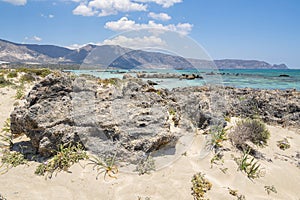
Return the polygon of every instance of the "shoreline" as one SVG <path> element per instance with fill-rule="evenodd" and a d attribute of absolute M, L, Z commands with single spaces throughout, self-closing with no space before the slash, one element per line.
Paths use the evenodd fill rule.
<path fill-rule="evenodd" d="M 215 155 L 211 150 L 205 157 L 201 158 L 203 146 L 206 142 L 206 136 L 201 132 L 194 135 L 194 140 L 191 147 L 173 163 L 167 167 L 160 170 L 153 171 L 149 174 L 141 175 L 125 173 L 121 171 L 117 174 L 117 179 L 111 178 L 103 179 L 103 174 L 96 180 L 97 172 L 92 169 L 92 166 L 84 166 L 89 161 L 81 161 L 81 164 L 75 164 L 70 169 L 71 173 L 60 172 L 51 179 L 45 180 L 45 178 L 33 174 L 36 167 L 37 163 L 31 161 L 28 166 L 20 166 L 11 169 L 5 174 L 0 176 L 0 194 L 9 200 L 14 199 L 52 199 L 56 198 L 73 199 L 99 199 L 100 197 L 106 199 L 169 199 L 177 198 L 184 199 L 192 199 L 191 190 L 191 179 L 193 175 L 199 171 L 205 173 L 205 177 L 212 183 L 212 189 L 205 195 L 212 199 L 236 199 L 236 197 L 229 194 L 229 188 L 233 190 L 238 190 L 238 195 L 243 195 L 248 199 L 264 199 L 269 198 L 282 199 L 287 198 L 296 200 L 298 192 L 297 185 L 300 180 L 295 174 L 298 174 L 300 158 L 297 158 L 299 148 L 300 134 L 292 130 L 288 130 L 291 124 L 287 124 L 286 128 L 271 125 L 267 125 L 268 130 L 272 133 L 267 147 L 257 149 L 264 155 L 266 159 L 257 159 L 266 172 L 265 176 L 250 181 L 243 172 L 236 170 L 237 166 L 231 154 L 238 158 L 242 153 L 234 148 L 228 140 L 223 142 L 223 147 L 230 149 L 224 152 L 223 162 L 216 162 L 216 164 L 210 164 Z M 296 91 L 289 93 L 281 91 L 257 91 L 259 95 L 255 95 L 252 89 L 239 89 L 233 88 L 230 93 L 232 99 L 231 103 L 237 103 L 238 101 L 247 102 L 248 97 L 252 102 L 251 94 L 258 97 L 264 98 L 263 93 L 278 101 L 281 93 L 284 98 L 283 105 L 290 104 L 286 100 L 296 103 L 300 92 Z M 218 90 L 210 90 L 207 86 L 197 90 L 195 87 L 188 88 L 180 88 L 172 93 L 183 93 L 177 99 L 178 101 L 185 96 L 192 100 L 192 93 L 195 99 L 202 97 L 203 103 L 208 102 L 210 97 Z M 4 121 L 9 115 L 13 108 L 14 101 L 15 89 L 10 89 L 7 93 L 1 96 L 1 108 L 4 112 L 0 119 L 1 128 Z M 277 141 L 287 138 L 291 146 L 288 150 L 284 151 L 277 147 Z M 277 193 L 267 193 L 264 188 L 266 186 L 275 186 Z M 154 94 L 159 93 L 162 95 L 171 95 L 172 99 L 177 97 L 162 90 L 154 89 Z M 107 95 L 113 85 L 109 83 L 104 91 Z M 234 125 L 237 119 L 230 117 L 230 122 L 228 126 Z M 216 95 L 217 98 L 224 91 L 220 90 Z M 0 88 L 0 91 L 6 91 L 8 88 Z M 238 99 L 238 96 L 242 98 L 244 94 L 245 99 Z M 297 123 L 294 128 L 299 130 Z M 226 173 L 221 171 L 227 168 Z M 281 106 L 276 104 L 276 108 Z M 269 158 L 273 162 L 268 162 Z M 132 80 L 124 80 L 129 82 Z M 2 102 L 6 102 L 5 106 Z M 232 107 L 230 110 L 234 111 Z"/>

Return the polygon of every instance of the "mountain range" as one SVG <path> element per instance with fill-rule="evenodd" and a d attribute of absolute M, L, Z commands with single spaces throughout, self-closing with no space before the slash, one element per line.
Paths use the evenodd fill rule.
<path fill-rule="evenodd" d="M 73 49 L 52 45 L 24 44 L 19 44 L 0 39 L 0 62 L 17 63 L 55 64 L 79 64 L 83 66 L 111 67 L 115 68 L 124 69 L 151 68 L 172 68 L 179 69 L 202 68 L 211 68 L 215 66 L 220 69 L 285 69 L 289 68 L 285 64 L 273 65 L 263 61 L 251 60 L 227 59 L 210 61 L 206 60 L 194 59 L 171 55 L 159 52 L 152 52 L 140 50 L 136 50 L 122 47 L 117 45 L 102 45 L 100 46 L 89 44 L 83 47 L 77 49 Z"/>

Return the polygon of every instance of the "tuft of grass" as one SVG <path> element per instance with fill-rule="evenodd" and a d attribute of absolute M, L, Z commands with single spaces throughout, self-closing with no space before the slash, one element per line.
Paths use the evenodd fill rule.
<path fill-rule="evenodd" d="M 207 200 L 207 198 L 205 198 L 205 193 L 211 189 L 212 188 L 212 184 L 205 178 L 205 175 L 200 172 L 195 174 L 194 174 L 191 181 L 192 183 L 192 189 L 191 187 L 193 198 L 194 196 L 194 200 Z"/>
<path fill-rule="evenodd" d="M 248 178 L 251 179 L 257 178 L 261 177 L 261 173 L 260 164 L 258 164 L 258 161 L 255 161 L 254 158 L 249 155 L 249 151 L 244 151 L 243 156 L 240 158 L 236 158 L 235 160 L 238 165 L 238 170 L 243 171 L 246 173 Z"/>
<path fill-rule="evenodd" d="M 23 83 L 21 83 L 21 85 L 17 87 L 15 98 L 16 99 L 22 99 L 23 98 L 25 94 L 24 90 L 25 88 Z"/>
<path fill-rule="evenodd" d="M 239 148 L 243 150 L 244 150 L 248 147 L 246 143 L 248 141 L 249 141 L 259 146 L 263 146 L 267 145 L 267 140 L 269 139 L 270 135 L 270 134 L 266 126 L 263 122 L 258 119 L 247 119 L 239 121 L 233 131 L 229 134 L 229 137 L 234 145 Z"/>
<path fill-rule="evenodd" d="M 3 174 L 7 172 L 10 169 L 17 166 L 22 165 L 27 163 L 27 161 L 24 156 L 24 155 L 19 152 L 12 151 L 6 150 L 2 152 L 4 153 L 3 154 L 1 159 L 2 165 L 1 163 L 0 168 L 5 167 L 5 170 L 0 174 Z"/>
<path fill-rule="evenodd" d="M 290 148 L 290 145 L 287 139 L 287 138 L 282 139 L 284 140 L 277 141 L 277 145 L 281 150 L 285 150 Z"/>
<path fill-rule="evenodd" d="M 60 145 L 58 150 L 56 154 L 52 158 L 45 162 L 39 165 L 34 173 L 41 176 L 46 175 L 45 178 L 52 178 L 54 172 L 56 172 L 56 174 L 61 171 L 68 171 L 70 167 L 74 164 L 79 162 L 81 160 L 88 159 L 88 154 L 84 151 L 84 147 L 80 144 L 79 143 L 75 145 L 67 145 L 69 146 Z"/>
<path fill-rule="evenodd" d="M 98 173 L 96 177 L 97 180 L 99 176 L 99 175 L 103 173 L 104 173 L 104 179 L 106 178 L 106 174 L 107 175 L 112 178 L 117 178 L 116 175 L 118 172 L 118 168 L 115 164 L 116 157 L 116 153 L 113 157 L 109 157 L 102 159 L 98 157 L 94 156 L 93 156 L 89 159 L 90 163 L 88 163 L 89 166 L 89 164 L 93 165 L 93 169 L 96 169 Z"/>
<path fill-rule="evenodd" d="M 151 171 L 155 171 L 156 167 L 155 166 L 155 162 L 152 156 L 148 156 L 147 158 L 140 161 L 136 167 L 136 171 L 140 174 L 138 175 L 150 174 Z"/>
<path fill-rule="evenodd" d="M 11 149 L 13 145 L 13 141 L 12 143 L 13 138 L 10 130 L 10 118 L 7 118 L 5 122 L 3 127 L 1 131 L 3 133 L 1 134 L 0 135 L 0 147 L 5 147 L 7 149 Z"/>
<path fill-rule="evenodd" d="M 264 186 L 264 188 L 268 195 L 272 192 L 275 193 L 277 193 L 277 191 L 274 185 L 270 186 L 266 186 L 268 185 Z"/>

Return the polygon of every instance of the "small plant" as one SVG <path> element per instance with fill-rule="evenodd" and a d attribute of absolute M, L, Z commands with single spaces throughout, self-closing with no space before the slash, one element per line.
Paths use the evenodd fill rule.
<path fill-rule="evenodd" d="M 77 145 L 68 145 L 66 148 L 64 145 L 60 145 L 58 150 L 55 156 L 47 161 L 43 163 L 38 166 L 35 172 L 35 174 L 40 175 L 47 175 L 46 177 L 52 178 L 53 173 L 56 171 L 56 172 L 63 171 L 68 171 L 68 170 L 73 164 L 77 163 L 81 160 L 88 159 L 88 157 L 82 145 L 78 143 Z"/>
<path fill-rule="evenodd" d="M 218 164 L 216 165 L 221 164 L 223 164 L 224 163 L 223 156 L 222 152 L 220 151 L 216 153 L 213 157 L 210 162 L 211 164 L 211 168 L 213 168 L 213 164 Z"/>
<path fill-rule="evenodd" d="M 219 126 L 216 126 L 212 128 L 209 132 L 211 136 L 211 143 L 212 147 L 216 149 L 217 148 L 223 147 L 222 146 L 222 142 L 227 139 L 226 129 L 223 128 Z"/>
<path fill-rule="evenodd" d="M 237 198 L 237 200 L 246 200 L 245 196 L 243 195 L 238 195 Z"/>
<path fill-rule="evenodd" d="M 257 178 L 259 178 L 261 176 L 260 163 L 259 165 L 257 160 L 256 163 L 253 157 L 251 158 L 249 154 L 249 150 L 248 152 L 244 152 L 243 156 L 241 158 L 235 159 L 235 160 L 238 165 L 238 170 L 243 171 L 247 174 L 248 178 L 252 179 Z"/>
<path fill-rule="evenodd" d="M 192 183 L 192 189 L 191 187 L 193 198 L 194 196 L 194 200 L 206 200 L 205 196 L 204 198 L 205 193 L 211 189 L 212 185 L 205 177 L 201 172 L 194 174 L 191 181 Z"/>
<path fill-rule="evenodd" d="M 136 167 L 136 171 L 140 174 L 138 175 L 150 174 L 150 171 L 155 171 L 155 162 L 152 156 L 147 156 L 147 158 L 146 159 L 142 159 L 138 164 Z"/>
<path fill-rule="evenodd" d="M 238 122 L 237 124 L 233 131 L 229 134 L 229 136 L 232 142 L 235 146 L 244 150 L 248 147 L 246 143 L 248 141 L 250 141 L 256 145 L 261 146 L 265 146 L 267 143 L 268 138 L 269 140 L 270 134 L 268 130 L 267 130 L 266 126 L 263 122 L 258 119 L 248 119 Z"/>
<path fill-rule="evenodd" d="M 274 185 L 270 186 L 264 186 L 264 188 L 268 195 L 272 192 L 275 193 L 277 193 L 277 191 Z"/>
<path fill-rule="evenodd" d="M 233 196 L 238 196 L 238 190 L 234 190 L 230 188 L 228 188 L 229 194 Z"/>
<path fill-rule="evenodd" d="M 12 135 L 10 131 L 10 118 L 7 118 L 5 122 L 3 127 L 1 131 L 3 134 L 0 135 L 0 142 L 1 146 L 0 147 L 3 146 L 7 148 L 7 149 L 11 149 L 13 145 L 12 139 L 13 141 Z"/>
<path fill-rule="evenodd" d="M 24 84 L 22 83 L 21 85 L 17 87 L 17 89 L 15 97 L 17 99 L 22 99 L 24 96 L 25 95 L 24 91 L 25 87 L 24 89 Z"/>
<path fill-rule="evenodd" d="M 4 75 L 0 75 L 0 87 L 4 87 L 9 86 L 14 84 L 8 80 L 5 79 Z"/>
<path fill-rule="evenodd" d="M 218 168 L 225 174 L 226 174 L 228 170 L 228 168 Z"/>
<path fill-rule="evenodd" d="M 224 119 L 226 122 L 231 122 L 231 117 L 229 116 L 225 116 Z"/>
<path fill-rule="evenodd" d="M 176 113 L 175 109 L 171 107 L 170 109 L 169 107 L 169 114 L 172 115 L 176 115 Z"/>
<path fill-rule="evenodd" d="M 110 157 L 103 159 L 102 159 L 98 157 L 94 156 L 90 159 L 89 158 L 90 163 L 87 163 L 94 165 L 93 169 L 96 169 L 98 173 L 96 177 L 97 180 L 99 176 L 102 173 L 104 173 L 104 179 L 106 178 L 106 174 L 107 175 L 112 178 L 117 178 L 116 175 L 118 172 L 118 168 L 115 164 L 116 154 L 112 157 Z"/>
<path fill-rule="evenodd" d="M 287 138 L 282 139 L 284 140 L 277 141 L 277 145 L 281 150 L 285 150 L 291 147 L 290 146 L 290 145 L 287 139 Z"/>
<path fill-rule="evenodd" d="M 244 195 L 240 195 L 238 194 L 238 190 L 234 190 L 228 187 L 229 194 L 236 197 L 237 199 L 238 200 L 245 200 L 245 196 Z"/>
<path fill-rule="evenodd" d="M 7 172 L 7 171 L 13 167 L 18 167 L 16 166 L 22 165 L 27 163 L 27 161 L 24 156 L 24 155 L 19 152 L 12 151 L 6 150 L 3 153 L 1 160 L 2 163 L 0 167 L 1 169 L 4 165 L 6 169 L 5 169 L 4 173 L 3 171 L 2 174 Z"/>
<path fill-rule="evenodd" d="M 16 78 L 18 76 L 18 72 L 14 71 L 12 71 L 7 74 L 7 78 Z"/>

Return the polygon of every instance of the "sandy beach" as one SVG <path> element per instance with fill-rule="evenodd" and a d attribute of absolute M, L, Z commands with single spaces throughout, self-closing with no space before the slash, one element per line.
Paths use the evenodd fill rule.
<path fill-rule="evenodd" d="M 38 163 L 34 162 L 12 168 L 6 173 L 0 176 L 0 194 L 8 200 L 15 200 L 20 199 L 24 200 L 53 199 L 79 199 L 83 200 L 87 199 L 120 199 L 124 200 L 153 199 L 193 199 L 191 192 L 192 185 L 191 180 L 192 176 L 198 172 L 204 173 L 206 178 L 211 182 L 213 188 L 204 195 L 210 199 L 237 199 L 237 197 L 230 194 L 228 189 L 237 190 L 237 195 L 244 195 L 245 199 L 252 199 L 261 200 L 266 199 L 299 200 L 300 181 L 299 170 L 299 163 L 300 135 L 295 131 L 280 127 L 274 126 L 266 126 L 271 134 L 268 144 L 265 148 L 259 148 L 259 151 L 264 155 L 264 159 L 257 160 L 261 165 L 264 176 L 250 180 L 245 173 L 237 170 L 238 167 L 233 157 L 241 156 L 241 152 L 234 148 L 229 141 L 224 141 L 223 144 L 226 149 L 223 159 L 225 163 L 220 163 L 211 165 L 211 160 L 215 153 L 205 151 L 205 135 L 199 133 L 194 136 L 194 140 L 192 146 L 177 161 L 162 169 L 143 175 L 134 174 L 120 171 L 117 175 L 117 179 L 105 177 L 101 174 L 96 181 L 97 172 L 89 165 L 87 165 L 88 161 L 81 161 L 80 164 L 76 164 L 69 169 L 70 173 L 65 172 L 61 172 L 49 179 L 33 174 Z M 0 98 L 0 126 L 2 127 L 5 121 L 9 116 L 13 109 L 15 90 L 8 87 L 4 88 L 0 88 L 1 97 Z M 287 138 L 291 147 L 286 150 L 278 149 L 277 141 Z M 271 192 L 268 194 L 265 189 L 265 186 L 275 186 L 277 193 Z M 232 126 L 238 119 L 232 118 L 228 126 Z"/>

